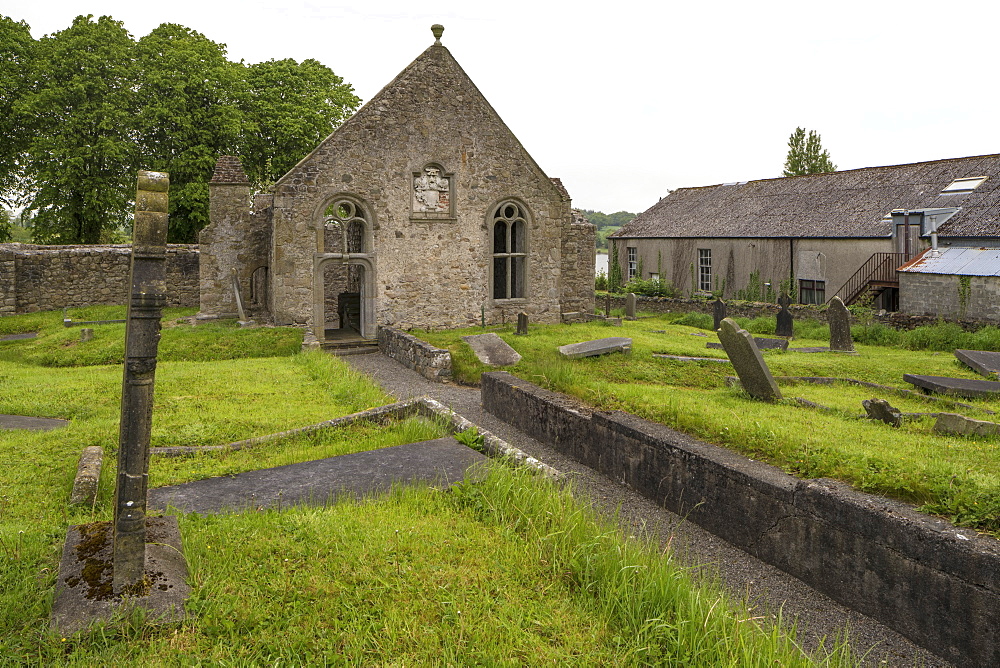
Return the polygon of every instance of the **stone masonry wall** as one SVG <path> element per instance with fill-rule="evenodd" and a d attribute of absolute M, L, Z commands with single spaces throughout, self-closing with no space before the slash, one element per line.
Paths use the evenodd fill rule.
<path fill-rule="evenodd" d="M 380 326 L 377 333 L 379 351 L 407 367 L 416 371 L 428 379 L 438 381 L 451 377 L 452 373 L 452 362 L 450 352 L 444 349 L 437 348 L 409 334 L 390 327 Z"/>
<path fill-rule="evenodd" d="M 911 506 L 858 492 L 833 480 L 801 480 L 772 467 L 623 412 L 593 413 L 564 396 L 549 392 L 501 371 L 482 374 L 482 404 L 488 411 L 578 461 L 624 484 L 755 556 L 800 579 L 834 599 L 877 620 L 960 666 L 1000 666 L 1000 566 L 1000 541 L 920 513 Z"/>
<path fill-rule="evenodd" d="M 592 313 L 595 306 L 593 287 L 594 283 L 596 247 L 596 228 L 585 219 L 578 211 L 574 210 L 572 221 L 567 223 L 563 234 L 561 280 L 561 300 L 563 312 L 581 312 Z"/>
<path fill-rule="evenodd" d="M 77 306 L 127 304 L 131 245 L 83 246 L 43 246 L 13 243 L 0 245 L 0 314 L 23 313 Z M 197 307 L 199 299 L 198 278 L 199 255 L 197 245 L 169 245 L 167 253 L 167 272 L 168 306 Z"/>

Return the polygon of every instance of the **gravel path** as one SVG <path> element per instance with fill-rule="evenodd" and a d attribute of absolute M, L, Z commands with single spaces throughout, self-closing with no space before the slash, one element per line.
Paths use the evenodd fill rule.
<path fill-rule="evenodd" d="M 951 664 L 919 647 L 872 619 L 842 606 L 793 577 L 753 557 L 642 497 L 626 486 L 588 468 L 513 428 L 482 409 L 479 389 L 432 382 L 380 353 L 343 357 L 354 368 L 367 374 L 387 391 L 401 400 L 422 395 L 430 396 L 516 447 L 569 476 L 576 491 L 606 513 L 618 512 L 619 522 L 627 532 L 655 536 L 664 547 L 669 542 L 681 559 L 711 577 L 716 577 L 733 596 L 747 599 L 754 615 L 774 615 L 781 609 L 783 618 L 796 620 L 800 639 L 807 649 L 814 649 L 824 636 L 833 637 L 846 627 L 850 630 L 851 646 L 857 655 L 866 654 L 863 666 L 907 666 L 947 667 Z"/>

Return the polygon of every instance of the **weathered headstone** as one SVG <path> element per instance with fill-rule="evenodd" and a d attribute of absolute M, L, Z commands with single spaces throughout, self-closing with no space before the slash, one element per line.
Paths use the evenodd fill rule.
<path fill-rule="evenodd" d="M 465 336 L 461 337 L 473 350 L 480 362 L 488 365 L 499 366 L 512 366 L 521 360 L 521 356 L 495 333 L 491 332 L 486 334 Z"/>
<path fill-rule="evenodd" d="M 1000 371 L 1000 352 L 956 349 L 954 352 L 955 357 L 964 364 L 980 374 L 989 378 L 996 378 Z"/>
<path fill-rule="evenodd" d="M 877 420 L 888 424 L 895 427 L 899 427 L 902 422 L 902 416 L 900 412 L 887 401 L 879 398 L 874 398 L 861 401 L 869 419 Z"/>
<path fill-rule="evenodd" d="M 611 298 L 610 294 L 606 294 L 605 299 L 605 314 L 604 314 L 606 318 L 610 317 L 611 305 Z"/>
<path fill-rule="evenodd" d="M 84 328 L 80 330 L 80 341 L 85 342 L 89 341 L 93 339 L 94 330 L 91 328 Z"/>
<path fill-rule="evenodd" d="M 519 312 L 517 318 L 517 322 L 515 334 L 518 335 L 528 335 L 528 315 L 524 312 Z"/>
<path fill-rule="evenodd" d="M 117 593 L 136 586 L 144 577 L 149 449 L 152 422 L 153 396 L 162 310 L 166 302 L 166 252 L 169 178 L 166 173 L 139 171 L 132 248 L 130 298 L 128 304 L 114 517 L 113 591 Z"/>
<path fill-rule="evenodd" d="M 622 352 L 627 353 L 631 351 L 632 339 L 627 337 L 608 337 L 595 340 L 573 344 L 562 345 L 558 349 L 561 355 L 570 359 L 576 359 L 584 357 L 595 356 L 616 352 Z"/>
<path fill-rule="evenodd" d="M 83 504 L 92 505 L 96 498 L 101 469 L 102 468 L 103 450 L 100 446 L 86 446 L 81 454 L 70 498 L 69 504 Z"/>
<path fill-rule="evenodd" d="M 746 331 L 742 329 L 731 318 L 725 318 L 720 324 L 718 335 L 745 391 L 755 399 L 766 401 L 780 401 L 783 397 L 762 356 L 752 336 Z"/>
<path fill-rule="evenodd" d="M 830 331 L 830 350 L 840 352 L 854 352 L 855 350 L 850 329 L 850 313 L 839 296 L 835 296 L 830 302 L 827 314 Z"/>
<path fill-rule="evenodd" d="M 791 301 L 790 297 L 786 294 L 782 294 L 778 301 L 781 308 L 776 315 L 776 336 L 792 337 L 794 325 L 793 317 L 788 308 Z"/>
<path fill-rule="evenodd" d="M 633 293 L 628 293 L 626 297 L 625 308 L 625 318 L 628 320 L 636 320 L 636 295 Z"/>
<path fill-rule="evenodd" d="M 1000 424 L 992 422 L 972 419 L 959 414 L 949 413 L 939 413 L 934 428 L 937 433 L 979 436 L 994 436 L 1000 433 Z"/>
<path fill-rule="evenodd" d="M 721 325 L 722 320 L 727 317 L 727 305 L 721 298 L 717 298 L 713 303 L 713 331 L 717 331 Z"/>

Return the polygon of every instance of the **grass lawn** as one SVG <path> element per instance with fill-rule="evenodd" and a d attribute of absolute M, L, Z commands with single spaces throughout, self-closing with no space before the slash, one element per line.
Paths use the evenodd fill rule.
<path fill-rule="evenodd" d="M 1000 412 L 1000 400 L 961 400 L 975 408 L 959 407 L 952 401 L 936 401 L 841 383 L 831 386 L 797 383 L 782 386 L 785 402 L 769 404 L 753 401 L 740 390 L 725 387 L 724 377 L 735 375 L 731 365 L 713 362 L 686 362 L 654 357 L 654 353 L 727 359 L 723 350 L 712 350 L 705 347 L 716 335 L 704 329 L 674 322 L 681 317 L 668 315 L 625 322 L 621 328 L 603 324 L 533 325 L 528 336 L 514 336 L 512 327 L 492 328 L 524 357 L 516 366 L 506 369 L 515 375 L 555 391 L 574 396 L 602 410 L 624 410 L 775 465 L 802 477 L 833 477 L 850 483 L 861 490 L 919 504 L 924 511 L 948 518 L 959 525 L 1000 535 L 1000 438 L 942 436 L 933 432 L 933 418 L 912 420 L 899 429 L 865 419 L 861 400 L 880 396 L 904 412 L 958 412 L 977 419 L 1000 421 L 985 410 Z M 766 352 L 763 355 L 774 375 L 851 378 L 908 390 L 913 389 L 901 380 L 904 373 L 980 378 L 953 358 L 953 354 L 939 350 L 905 350 L 897 337 L 893 346 L 856 345 L 859 354 Z M 459 337 L 483 331 L 480 328 L 416 334 L 434 345 L 451 349 L 457 378 L 474 384 L 486 369 Z M 566 361 L 555 349 L 564 344 L 618 335 L 633 338 L 632 353 Z M 816 323 L 799 323 L 793 347 L 826 346 L 829 331 Z M 910 340 L 935 340 L 939 349 L 948 343 L 932 333 L 916 332 Z M 833 409 L 827 412 L 794 401 L 797 396 Z M 765 333 L 773 318 L 761 319 L 766 331 L 742 321 L 758 333 Z M 701 318 L 681 318 L 701 324 Z"/>
<path fill-rule="evenodd" d="M 59 555 L 68 525 L 111 519 L 122 366 L 95 362 L 114 359 L 122 326 L 97 326 L 94 340 L 80 343 L 77 329 L 63 330 L 60 313 L 0 318 L 0 333 L 39 331 L 37 339 L 0 343 L 0 413 L 69 418 L 68 427 L 48 432 L 0 431 L 0 665 L 508 665 L 643 665 L 742 666 L 853 665 L 846 645 L 834 642 L 818 657 L 805 656 L 780 624 L 756 618 L 709 583 L 693 584 L 690 570 L 675 563 L 671 554 L 625 537 L 573 498 L 571 490 L 501 462 L 492 465 L 484 479 L 447 489 L 411 488 L 363 501 L 216 516 L 181 515 L 180 523 L 193 589 L 185 622 L 156 627 L 133 618 L 64 639 L 48 630 L 48 621 Z M 302 334 L 294 329 L 242 330 L 225 324 L 190 326 L 183 321 L 191 312 L 169 310 L 156 382 L 152 445 L 214 445 L 303 426 L 390 402 L 390 398 L 339 360 L 319 352 L 296 354 Z M 437 437 L 444 426 L 421 418 L 380 426 L 357 425 L 294 437 L 235 452 L 215 452 L 184 458 L 152 457 L 150 476 L 156 486 Z M 66 506 L 80 451 L 87 445 L 103 445 L 106 455 L 98 497 L 93 509 Z M 113 308 L 69 313 L 74 320 L 112 318 Z"/>

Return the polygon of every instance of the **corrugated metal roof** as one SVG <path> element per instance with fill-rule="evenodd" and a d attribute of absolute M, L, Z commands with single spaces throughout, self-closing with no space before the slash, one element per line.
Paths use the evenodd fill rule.
<path fill-rule="evenodd" d="M 950 275 L 989 276 L 1000 276 L 1000 249 L 994 248 L 964 248 L 952 247 L 939 250 L 940 254 L 934 257 L 929 249 L 898 269 L 902 272 L 943 274 Z"/>

